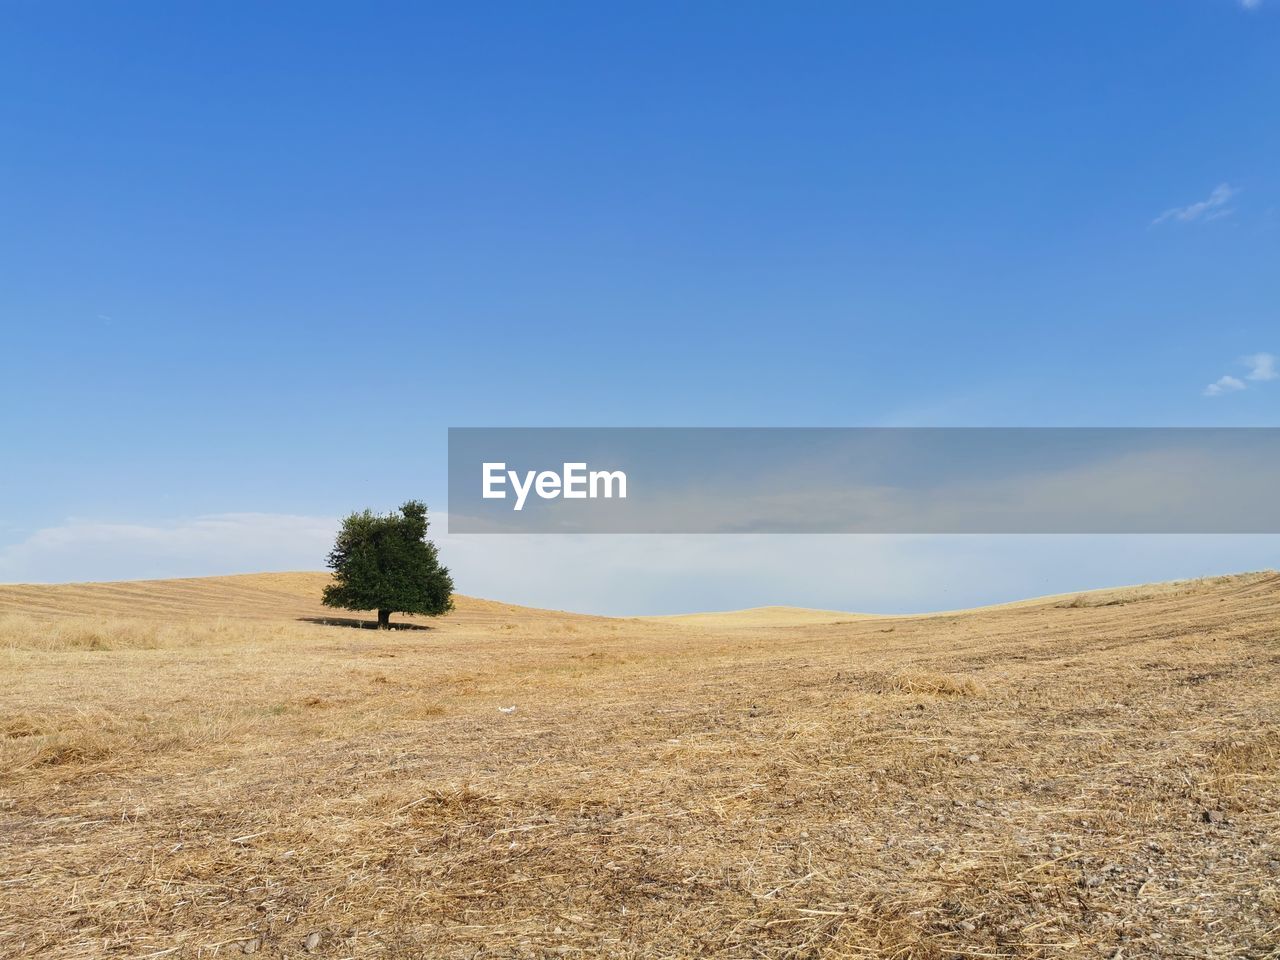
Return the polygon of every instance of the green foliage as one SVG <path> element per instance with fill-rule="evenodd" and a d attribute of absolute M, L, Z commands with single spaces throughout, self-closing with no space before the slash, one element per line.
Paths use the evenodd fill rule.
<path fill-rule="evenodd" d="M 327 560 L 334 573 L 334 582 L 324 589 L 323 601 L 325 605 L 355 610 L 378 610 L 380 627 L 388 626 L 390 613 L 397 612 L 434 616 L 448 612 L 452 607 L 453 581 L 447 569 L 440 565 L 436 546 L 426 538 L 428 523 L 426 506 L 419 501 L 408 501 L 397 512 L 379 516 L 368 510 L 347 516 Z"/>

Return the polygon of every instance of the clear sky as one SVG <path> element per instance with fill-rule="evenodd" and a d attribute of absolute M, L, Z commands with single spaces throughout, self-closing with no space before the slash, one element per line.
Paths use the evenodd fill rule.
<path fill-rule="evenodd" d="M 0 15 L 0 580 L 97 579 L 320 565 L 334 517 L 358 507 L 387 508 L 414 495 L 444 513 L 446 427 L 480 425 L 1276 425 L 1280 408 L 1280 263 L 1280 0 L 1130 0 L 1123 2 L 533 4 L 76 2 L 8 0 Z M 914 541 L 900 553 L 868 540 L 746 539 L 451 542 L 441 544 L 465 592 L 592 609 L 637 611 L 774 602 L 910 607 L 1253 566 L 1280 553 L 1274 540 L 1108 541 L 1098 549 L 1058 542 Z M 766 576 L 784 550 L 795 581 Z"/>

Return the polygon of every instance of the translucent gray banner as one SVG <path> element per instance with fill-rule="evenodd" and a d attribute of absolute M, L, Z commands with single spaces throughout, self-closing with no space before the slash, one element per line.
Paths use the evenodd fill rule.
<path fill-rule="evenodd" d="M 1280 428 L 452 428 L 449 432 L 449 533 L 1280 533 Z"/>

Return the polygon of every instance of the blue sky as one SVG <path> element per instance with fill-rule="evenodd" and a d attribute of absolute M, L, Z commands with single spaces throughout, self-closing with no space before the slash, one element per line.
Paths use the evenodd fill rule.
<path fill-rule="evenodd" d="M 332 517 L 417 496 L 444 510 L 446 427 L 472 425 L 1276 425 L 1280 391 L 1257 354 L 1280 354 L 1280 0 L 1137 0 L 1125 3 L 501 5 L 6 2 L 0 8 L 0 457 L 0 580 L 102 578 L 319 565 Z M 1082 564 L 1074 551 L 1043 573 L 1043 587 L 1247 567 L 1276 548 L 1255 538 L 1220 553 L 1186 549 L 1176 570 L 1154 549 L 1122 567 Z M 530 579 L 486 547 L 458 545 L 472 593 L 528 595 Z M 567 576 L 601 567 L 600 550 L 636 551 L 617 544 L 542 544 Z M 985 597 L 1030 588 L 998 549 L 981 587 Z M 834 579 L 812 603 L 875 602 Z M 607 579 L 585 600 L 612 610 L 628 603 Z M 652 589 L 674 607 L 700 606 L 696 570 L 680 597 Z M 946 600 L 923 587 L 900 602 L 926 606 Z M 545 603 L 581 599 L 547 582 Z M 701 577 L 720 575 L 703 555 Z"/>

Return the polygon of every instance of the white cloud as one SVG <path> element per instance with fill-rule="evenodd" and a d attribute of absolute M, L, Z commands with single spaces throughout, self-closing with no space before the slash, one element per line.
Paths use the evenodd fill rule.
<path fill-rule="evenodd" d="M 1245 9 L 1251 10 L 1258 9 L 1261 5 L 1261 0 L 1240 0 L 1240 5 Z"/>
<path fill-rule="evenodd" d="M 60 525 L 38 530 L 19 543 L 0 547 L 0 582 L 28 581 L 49 582 L 178 577 L 264 570 L 316 569 L 322 566 L 338 524 L 332 519 L 277 514 L 233 513 L 154 523 L 124 523 L 71 519 Z"/>
<path fill-rule="evenodd" d="M 1153 226 L 1170 221 L 1187 222 L 1216 219 L 1230 215 L 1234 210 L 1227 204 L 1240 192 L 1225 182 L 1215 187 L 1207 199 L 1181 207 L 1170 208 L 1154 219 Z"/>
<path fill-rule="evenodd" d="M 778 604 L 873 612 L 902 612 L 954 608 L 1090 588 L 1258 569 L 1273 564 L 1280 546 L 1278 536 L 989 536 L 705 535 L 701 536 L 441 535 L 445 518 L 437 513 L 432 525 L 442 556 L 463 593 L 536 606 L 615 615 L 669 613 Z M 333 519 L 243 512 L 155 524 L 72 521 L 36 532 L 24 541 L 0 549 L 0 580 L 56 581 L 188 576 L 269 570 L 321 569 L 338 523 Z"/>
<path fill-rule="evenodd" d="M 1246 379 L 1254 381 L 1268 381 L 1280 378 L 1280 373 L 1276 368 L 1276 357 L 1268 353 L 1258 353 L 1242 358 L 1242 362 L 1251 369 L 1246 375 Z"/>
<path fill-rule="evenodd" d="M 1225 375 L 1218 380 L 1208 385 L 1203 392 L 1204 396 L 1211 397 L 1218 396 L 1226 393 L 1244 390 L 1246 386 L 1244 382 L 1233 376 Z"/>
<path fill-rule="evenodd" d="M 1214 397 L 1233 392 L 1244 391 L 1248 386 L 1245 380 L 1259 382 L 1280 379 L 1280 373 L 1277 369 L 1277 359 L 1273 354 L 1262 352 L 1242 357 L 1240 363 L 1249 369 L 1244 380 L 1232 375 L 1225 375 L 1204 389 L 1203 396 Z"/>

